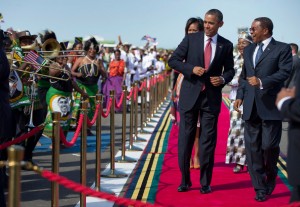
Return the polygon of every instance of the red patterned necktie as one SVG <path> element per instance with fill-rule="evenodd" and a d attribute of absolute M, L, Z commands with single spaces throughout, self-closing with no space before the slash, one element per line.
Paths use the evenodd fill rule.
<path fill-rule="evenodd" d="M 211 42 L 212 40 L 213 39 L 209 38 L 204 50 L 204 66 L 205 70 L 208 70 L 210 63 L 212 52 Z M 205 89 L 206 88 L 204 82 L 201 89 L 201 91 L 204 91 Z"/>
<path fill-rule="evenodd" d="M 210 64 L 212 52 L 211 41 L 213 40 L 210 38 L 206 41 L 208 41 L 205 47 L 204 54 L 204 65 L 206 70 L 208 69 Z"/>

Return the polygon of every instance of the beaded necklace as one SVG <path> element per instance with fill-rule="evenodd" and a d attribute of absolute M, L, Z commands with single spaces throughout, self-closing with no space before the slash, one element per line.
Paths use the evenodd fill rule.
<path fill-rule="evenodd" d="M 97 76 L 98 75 L 98 71 L 99 70 L 95 71 L 94 66 L 96 59 L 92 60 L 87 56 L 84 57 L 87 58 L 91 63 L 91 70 L 88 69 L 87 64 L 84 65 L 84 66 L 86 77 L 91 77 L 93 75 Z"/>

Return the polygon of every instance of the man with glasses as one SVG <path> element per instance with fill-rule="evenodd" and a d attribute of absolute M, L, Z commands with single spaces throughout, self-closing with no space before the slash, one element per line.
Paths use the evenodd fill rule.
<path fill-rule="evenodd" d="M 254 189 L 256 193 L 255 200 L 261 202 L 266 200 L 266 195 L 271 195 L 276 185 L 277 169 L 277 163 L 280 150 L 279 145 L 281 139 L 282 125 L 282 118 L 275 104 L 277 94 L 284 85 L 284 81 L 289 77 L 292 67 L 292 60 L 291 49 L 289 45 L 275 40 L 272 36 L 273 34 L 273 24 L 270 18 L 265 17 L 255 18 L 251 26 L 250 31 L 254 43 L 244 49 L 244 63 L 240 78 L 240 83 L 234 105 L 235 110 L 239 111 L 239 107 L 243 104 L 243 118 L 245 121 L 245 132 L 244 136 L 245 140 L 246 154 L 248 167 Z"/>

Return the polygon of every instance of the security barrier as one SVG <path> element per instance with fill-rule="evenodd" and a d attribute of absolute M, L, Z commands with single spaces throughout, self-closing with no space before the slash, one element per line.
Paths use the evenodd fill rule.
<path fill-rule="evenodd" d="M 103 95 L 99 94 L 95 95 L 96 101 L 96 108 L 94 116 L 92 120 L 88 119 L 87 114 L 88 102 L 82 100 L 77 128 L 71 141 L 67 141 L 65 136 L 60 126 L 60 113 L 55 111 L 52 115 L 53 124 L 52 139 L 52 171 L 43 170 L 37 166 L 33 166 L 29 163 L 22 162 L 23 156 L 23 150 L 21 146 L 14 145 L 32 136 L 44 127 L 45 123 L 33 129 L 28 133 L 9 142 L 0 145 L 0 150 L 9 147 L 9 161 L 0 161 L 0 167 L 4 166 L 8 163 L 10 172 L 9 181 L 9 197 L 8 201 L 9 207 L 20 207 L 20 188 L 21 178 L 20 171 L 22 166 L 27 169 L 35 171 L 45 178 L 51 181 L 51 206 L 55 207 L 59 206 L 59 185 L 63 185 L 68 188 L 80 193 L 80 207 L 86 206 L 86 195 L 94 196 L 116 202 L 118 204 L 136 206 L 156 206 L 138 201 L 131 201 L 123 198 L 116 198 L 111 191 L 101 188 L 100 175 L 105 177 L 114 178 L 129 176 L 124 173 L 117 171 L 114 166 L 116 162 L 134 162 L 138 161 L 125 155 L 127 151 L 142 150 L 135 146 L 133 142 L 146 141 L 138 137 L 138 133 L 147 133 L 144 128 L 158 110 L 162 103 L 165 101 L 168 94 L 169 81 L 170 77 L 165 73 L 153 75 L 148 79 L 144 79 L 140 82 L 136 82 L 131 85 L 130 93 L 127 96 L 127 87 L 123 86 L 122 95 L 118 104 L 115 100 L 115 91 L 110 91 L 109 101 L 105 113 L 102 107 L 103 99 Z M 81 132 L 80 165 L 80 184 L 75 183 L 59 175 L 60 142 L 67 147 L 72 147 L 78 138 Z M 86 187 L 86 165 L 87 143 L 87 128 L 95 124 L 96 122 L 96 128 L 95 179 L 95 190 Z M 101 174 L 101 119 L 109 116 L 110 114 L 110 171 L 106 174 Z M 115 158 L 115 109 L 123 108 L 122 117 L 122 145 L 121 147 L 122 153 L 120 157 Z M 129 143 L 126 149 L 126 118 L 127 100 L 130 100 L 130 106 Z"/>

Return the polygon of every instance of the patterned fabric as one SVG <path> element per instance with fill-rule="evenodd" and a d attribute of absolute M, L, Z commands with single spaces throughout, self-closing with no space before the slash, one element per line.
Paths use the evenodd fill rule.
<path fill-rule="evenodd" d="M 121 76 L 115 76 L 111 77 L 108 77 L 104 85 L 103 86 L 104 104 L 103 107 L 105 108 L 107 107 L 110 95 L 110 91 L 113 90 L 115 91 L 115 97 L 116 103 L 119 103 L 122 93 L 123 77 Z M 119 107 L 121 108 L 115 110 L 116 112 L 120 112 L 122 111 L 122 107 Z"/>
<path fill-rule="evenodd" d="M 178 76 L 177 80 L 172 92 L 172 95 L 171 100 L 172 98 L 171 107 L 171 118 L 173 123 L 179 124 L 180 117 L 179 116 L 178 109 L 178 105 L 180 92 L 182 81 L 184 77 L 183 74 L 180 73 Z"/>
<path fill-rule="evenodd" d="M 229 84 L 228 82 L 228 84 L 231 88 L 229 96 L 230 101 L 231 100 L 235 100 L 238 87 L 238 80 L 242 70 L 243 60 L 243 58 L 239 55 L 235 57 L 234 63 L 235 75 Z"/>
<path fill-rule="evenodd" d="M 112 60 L 114 61 L 110 62 L 109 69 L 109 75 L 110 77 L 119 76 L 123 76 L 125 68 L 125 62 L 121 59 L 120 61 Z"/>
<path fill-rule="evenodd" d="M 72 118 L 71 125 L 72 127 L 76 127 L 77 123 L 76 125 L 78 114 L 78 113 L 80 106 L 81 95 L 79 92 L 75 91 L 74 93 L 73 91 L 73 98 L 74 102 L 72 112 Z M 79 82 L 77 82 L 77 85 L 83 90 L 90 96 L 95 96 L 97 93 L 98 89 L 98 85 L 85 85 Z M 89 99 L 88 114 L 88 118 L 91 120 L 93 118 L 95 110 L 95 98 L 93 97 Z"/>
<path fill-rule="evenodd" d="M 245 145 L 244 140 L 244 122 L 242 119 L 242 113 L 238 113 L 238 112 L 234 110 L 233 106 L 238 86 L 238 79 L 240 75 L 242 68 L 243 63 L 243 59 L 240 55 L 235 58 L 235 64 L 234 68 L 235 70 L 235 75 L 231 82 L 229 84 L 231 87 L 229 98 L 231 100 L 230 109 L 230 127 L 229 131 L 227 144 L 226 159 L 225 163 L 229 164 L 230 163 L 236 163 L 241 165 L 245 165 L 246 163 Z M 242 107 L 240 109 L 242 112 Z"/>
<path fill-rule="evenodd" d="M 50 87 L 48 91 L 46 96 L 46 100 L 48 107 L 48 113 L 46 119 L 46 125 L 43 132 L 44 136 L 48 137 L 52 137 L 52 126 L 53 128 L 52 119 L 52 112 L 59 112 L 61 113 L 61 117 L 60 124 L 65 134 L 68 132 L 70 124 L 71 114 L 71 103 L 72 101 L 70 92 L 66 92 L 58 90 L 52 87 Z"/>

